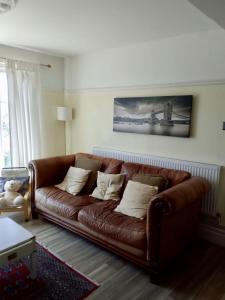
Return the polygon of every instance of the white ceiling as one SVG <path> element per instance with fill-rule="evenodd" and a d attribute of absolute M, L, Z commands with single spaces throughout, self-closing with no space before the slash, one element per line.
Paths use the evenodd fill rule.
<path fill-rule="evenodd" d="M 147 42 L 158 39 L 162 39 L 170 37 L 189 33 L 213 30 L 220 28 L 217 24 L 186 0 L 19 0 L 17 7 L 12 11 L 0 15 L 0 43 L 3 44 L 16 46 L 43 51 L 53 54 L 65 56 L 97 50 Z"/>

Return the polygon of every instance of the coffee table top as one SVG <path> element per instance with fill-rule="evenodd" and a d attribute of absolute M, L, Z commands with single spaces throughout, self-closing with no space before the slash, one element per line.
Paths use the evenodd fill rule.
<path fill-rule="evenodd" d="M 25 229 L 23 227 L 7 217 L 1 217 L 0 220 L 0 254 L 13 247 L 15 247 L 26 242 L 35 237 L 34 235 Z"/>

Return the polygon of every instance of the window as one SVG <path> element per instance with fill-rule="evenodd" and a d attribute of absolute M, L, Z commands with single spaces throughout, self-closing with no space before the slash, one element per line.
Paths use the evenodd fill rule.
<path fill-rule="evenodd" d="M 10 167 L 11 165 L 10 144 L 10 140 L 9 121 L 8 98 L 8 93 L 7 78 L 6 73 L 2 72 L 0 72 L 0 168 L 6 167 Z"/>

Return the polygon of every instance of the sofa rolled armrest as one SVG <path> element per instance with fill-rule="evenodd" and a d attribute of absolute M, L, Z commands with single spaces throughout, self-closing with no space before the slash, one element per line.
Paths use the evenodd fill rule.
<path fill-rule="evenodd" d="M 199 201 L 199 199 L 201 199 L 203 195 L 209 191 L 210 187 L 210 185 L 207 180 L 201 177 L 191 177 L 191 178 L 160 193 L 156 196 L 154 201 L 157 202 L 159 201 L 161 203 L 162 199 L 165 202 L 163 206 L 162 203 L 160 206 L 162 210 L 162 213 L 166 214 L 170 213 L 174 213 L 181 209 L 185 208 L 187 206 L 191 203 L 195 201 Z M 150 204 L 149 209 L 150 215 L 151 213 L 151 206 Z M 154 206 L 153 204 L 152 209 Z"/>
<path fill-rule="evenodd" d="M 182 252 L 187 245 L 194 237 L 197 230 L 201 208 L 201 201 L 203 196 L 209 191 L 210 187 L 208 181 L 200 177 L 193 177 L 156 195 L 149 205 L 147 215 L 147 258 L 150 263 L 150 269 L 153 273 L 157 274 L 176 257 Z"/>
<path fill-rule="evenodd" d="M 75 155 L 65 155 L 67 156 L 62 156 L 46 158 L 42 159 L 33 160 L 29 162 L 28 167 L 31 173 L 31 181 L 36 183 L 35 184 L 35 189 L 45 186 L 52 185 L 59 183 L 63 180 L 69 167 L 75 164 Z"/>
<path fill-rule="evenodd" d="M 52 157 L 41 159 L 33 160 L 29 162 L 28 167 L 30 172 L 31 182 L 30 200 L 31 204 L 32 213 L 34 216 L 35 203 L 34 198 L 35 200 L 35 189 L 46 186 L 58 184 L 58 183 L 62 182 L 70 166 L 74 166 L 75 162 L 75 155 L 67 155 L 65 156 Z"/>

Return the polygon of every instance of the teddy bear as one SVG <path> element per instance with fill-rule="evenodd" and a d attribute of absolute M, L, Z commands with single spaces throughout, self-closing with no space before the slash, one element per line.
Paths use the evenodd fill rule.
<path fill-rule="evenodd" d="M 23 197 L 18 191 L 20 188 L 22 184 L 19 181 L 15 180 L 9 180 L 11 181 L 6 181 L 4 188 L 5 192 L 0 193 L 0 208 L 2 208 L 10 206 L 19 206 L 23 204 L 24 203 L 24 199 Z"/>

